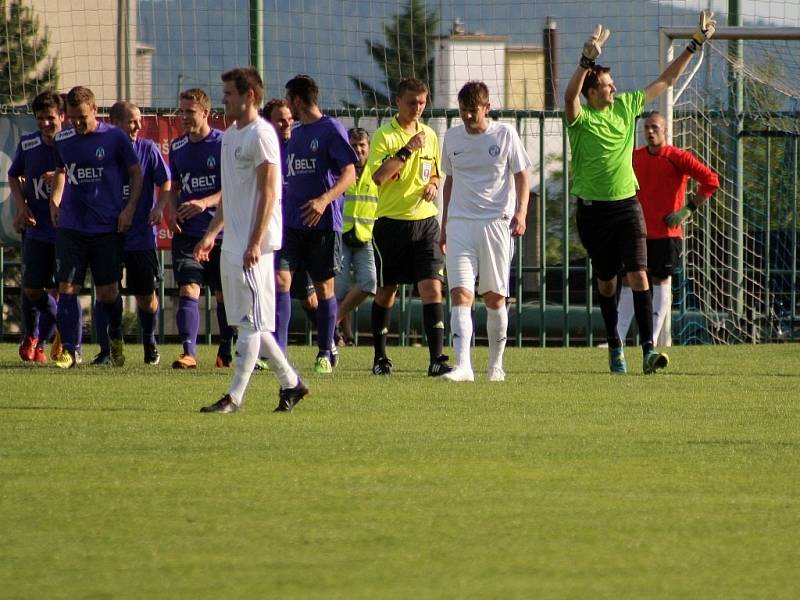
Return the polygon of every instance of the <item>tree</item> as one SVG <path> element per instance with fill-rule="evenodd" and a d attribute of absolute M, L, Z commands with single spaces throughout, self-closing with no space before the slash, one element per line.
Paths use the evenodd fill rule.
<path fill-rule="evenodd" d="M 392 106 L 391 95 L 396 89 L 400 80 L 409 77 L 421 79 L 432 89 L 434 62 L 432 53 L 439 24 L 439 17 L 436 11 L 428 11 L 423 0 L 408 0 L 405 10 L 384 25 L 386 45 L 369 39 L 365 40 L 368 51 L 383 73 L 385 90 L 381 90 L 354 76 L 349 77 L 362 95 L 364 106 L 370 108 L 384 108 Z"/>
<path fill-rule="evenodd" d="M 49 56 L 49 38 L 46 28 L 40 36 L 39 18 L 35 16 L 31 7 L 23 4 L 23 0 L 0 0 L 0 105 L 18 105 L 28 103 L 39 93 L 45 89 L 57 87 L 58 73 L 55 59 Z"/>

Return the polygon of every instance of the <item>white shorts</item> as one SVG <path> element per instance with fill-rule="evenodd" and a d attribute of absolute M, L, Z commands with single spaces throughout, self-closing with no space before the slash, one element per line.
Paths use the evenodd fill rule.
<path fill-rule="evenodd" d="M 229 326 L 236 327 L 247 324 L 257 331 L 275 331 L 275 282 L 273 253 L 264 253 L 255 266 L 247 270 L 243 269 L 242 257 L 223 251 L 220 260 L 222 288 L 224 296 L 225 309 Z"/>
<path fill-rule="evenodd" d="M 506 297 L 509 295 L 510 266 L 514 251 L 510 228 L 510 221 L 506 219 L 482 220 L 459 218 L 449 218 L 446 227 L 446 263 L 448 286 L 451 290 L 457 287 L 465 288 L 470 291 L 475 289 L 476 277 L 478 280 L 477 293 L 494 292 Z"/>

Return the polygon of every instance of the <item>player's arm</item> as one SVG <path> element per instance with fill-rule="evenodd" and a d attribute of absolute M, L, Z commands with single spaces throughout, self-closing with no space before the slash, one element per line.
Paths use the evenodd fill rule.
<path fill-rule="evenodd" d="M 158 225 L 162 221 L 166 207 L 169 206 L 169 200 L 172 184 L 172 180 L 168 179 L 158 187 L 159 191 L 158 200 L 155 207 L 151 211 L 148 217 L 148 222 L 152 225 Z"/>
<path fill-rule="evenodd" d="M 596 59 L 600 56 L 603 45 L 610 35 L 610 30 L 598 24 L 584 45 L 578 67 L 571 78 L 565 90 L 565 113 L 568 125 L 574 123 L 581 112 L 580 93 L 586 76 L 595 65 Z"/>
<path fill-rule="evenodd" d="M 373 174 L 372 179 L 376 185 L 381 186 L 394 178 L 400 173 L 408 159 L 416 152 L 424 147 L 426 139 L 424 131 L 420 131 L 412 137 L 407 144 L 399 149 L 391 156 L 385 158 L 378 169 Z"/>
<path fill-rule="evenodd" d="M 511 221 L 510 226 L 512 236 L 520 236 L 524 235 L 526 228 L 527 213 L 529 200 L 529 180 L 527 170 L 523 170 L 514 174 L 514 180 L 516 196 L 516 202 L 515 213 Z"/>
<path fill-rule="evenodd" d="M 446 254 L 446 228 L 448 219 L 449 205 L 451 199 L 453 182 L 451 176 L 446 174 L 443 186 L 442 215 L 442 219 L 440 231 L 440 240 L 439 242 L 442 253 Z"/>
<path fill-rule="evenodd" d="M 16 211 L 14 222 L 14 227 L 16 231 L 20 232 L 28 226 L 36 226 L 36 220 L 25 199 L 23 187 L 23 178 L 9 175 L 8 182 L 14 202 Z"/>
<path fill-rule="evenodd" d="M 279 189 L 281 174 L 279 165 L 265 161 L 256 168 L 256 182 L 258 193 L 258 201 L 255 218 L 243 259 L 243 265 L 246 269 L 251 268 L 257 263 L 261 256 L 261 246 L 268 229 L 268 224 L 275 206 L 276 200 L 275 190 Z"/>
<path fill-rule="evenodd" d="M 66 176 L 64 167 L 58 167 L 55 172 L 53 179 L 53 187 L 50 199 L 50 208 L 51 220 L 54 226 L 58 226 L 58 220 L 61 202 L 66 181 Z"/>
<path fill-rule="evenodd" d="M 141 193 L 143 182 L 141 167 L 138 162 L 128 167 L 130 187 L 130 192 L 128 202 L 121 212 L 118 218 L 118 232 L 123 233 L 129 229 L 134 217 Z"/>
<path fill-rule="evenodd" d="M 695 211 L 707 201 L 720 186 L 717 174 L 687 151 L 681 151 L 678 156 L 677 165 L 682 172 L 698 182 L 698 190 L 692 199 L 686 201 L 685 205 L 679 210 L 669 214 L 663 219 L 669 227 L 676 227 L 688 220 Z"/>
<path fill-rule="evenodd" d="M 321 219 L 327 206 L 346 191 L 356 180 L 356 174 L 355 165 L 351 163 L 342 168 L 338 179 L 335 185 L 325 193 L 318 197 L 310 200 L 301 207 L 301 214 L 304 225 L 311 227 L 315 226 Z"/>
<path fill-rule="evenodd" d="M 186 221 L 203 212 L 211 208 L 216 208 L 221 205 L 221 190 L 201 198 L 191 200 L 181 203 L 177 210 L 177 216 L 180 221 Z"/>
<path fill-rule="evenodd" d="M 210 253 L 214 246 L 216 238 L 223 229 L 224 223 L 223 205 L 221 200 L 216 207 L 216 211 L 210 222 L 206 231 L 201 239 L 195 246 L 193 253 L 195 259 L 202 262 L 209 261 Z"/>
<path fill-rule="evenodd" d="M 692 56 L 706 41 L 712 37 L 715 31 L 716 23 L 714 19 L 714 13 L 705 10 L 701 12 L 698 27 L 685 50 L 675 59 L 670 64 L 659 77 L 645 88 L 646 103 L 653 100 L 675 84 L 677 80 L 684 71 Z"/>

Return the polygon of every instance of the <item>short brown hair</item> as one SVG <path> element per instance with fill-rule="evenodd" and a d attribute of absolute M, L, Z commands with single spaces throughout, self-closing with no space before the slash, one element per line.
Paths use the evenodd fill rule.
<path fill-rule="evenodd" d="M 254 94 L 255 105 L 260 105 L 264 94 L 264 88 L 263 81 L 256 68 L 252 66 L 235 68 L 224 72 L 221 76 L 222 82 L 233 82 L 239 94 L 243 95 L 252 90 Z"/>
<path fill-rule="evenodd" d="M 318 105 L 319 89 L 314 79 L 307 75 L 301 74 L 294 77 L 287 82 L 285 86 L 288 97 L 295 97 L 300 99 L 305 106 L 314 106 Z"/>
<path fill-rule="evenodd" d="M 61 94 L 51 90 L 47 90 L 37 95 L 32 102 L 32 110 L 34 115 L 38 112 L 54 108 L 60 113 L 64 113 L 65 109 L 65 101 Z"/>
<path fill-rule="evenodd" d="M 348 139 L 362 140 L 366 139 L 369 142 L 370 136 L 369 132 L 365 129 L 360 127 L 354 127 L 347 130 L 348 135 Z"/>
<path fill-rule="evenodd" d="M 190 88 L 180 93 L 180 99 L 192 101 L 201 105 L 205 110 L 210 111 L 211 109 L 211 101 L 210 97 L 203 89 L 197 88 Z"/>
<path fill-rule="evenodd" d="M 482 81 L 472 80 L 463 85 L 458 94 L 457 101 L 467 107 L 472 108 L 485 105 L 489 103 L 489 93 L 488 86 Z"/>
<path fill-rule="evenodd" d="M 92 90 L 83 86 L 75 86 L 66 94 L 66 104 L 72 107 L 76 107 L 82 104 L 87 104 L 92 106 L 96 106 L 96 99 Z"/>
<path fill-rule="evenodd" d="M 118 101 L 109 109 L 109 117 L 112 123 L 123 123 L 126 119 L 127 113 L 139 108 L 136 104 L 128 101 Z"/>
<path fill-rule="evenodd" d="M 406 91 L 411 91 L 420 94 L 424 93 L 429 94 L 429 89 L 427 84 L 422 80 L 415 78 L 404 78 L 399 82 L 396 96 L 399 97 L 403 96 Z"/>
<path fill-rule="evenodd" d="M 598 87 L 600 74 L 601 75 L 605 73 L 610 73 L 610 68 L 600 65 L 595 65 L 587 74 L 584 80 L 581 90 L 582 95 L 588 100 L 589 96 L 588 95 L 589 89 L 595 89 Z"/>
<path fill-rule="evenodd" d="M 271 119 L 271 115 L 275 108 L 281 107 L 282 108 L 289 108 L 288 104 L 285 99 L 279 98 L 271 98 L 265 105 L 261 112 L 261 116 L 268 121 L 272 120 Z"/>

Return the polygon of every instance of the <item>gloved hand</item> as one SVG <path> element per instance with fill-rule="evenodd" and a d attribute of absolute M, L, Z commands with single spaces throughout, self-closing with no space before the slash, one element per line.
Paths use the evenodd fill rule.
<path fill-rule="evenodd" d="M 592 34 L 586 41 L 583 48 L 582 56 L 580 61 L 580 65 L 585 68 L 591 68 L 595 65 L 595 60 L 600 56 L 603 44 L 605 43 L 610 35 L 610 30 L 598 24 L 595 28 Z"/>
<path fill-rule="evenodd" d="M 679 210 L 675 212 L 671 213 L 664 218 L 665 223 L 671 228 L 679 226 L 685 222 L 694 212 L 687 206 L 685 206 Z"/>
<path fill-rule="evenodd" d="M 694 53 L 709 39 L 714 35 L 716 27 L 716 23 L 713 12 L 705 10 L 701 12 L 698 27 L 694 33 L 687 48 L 690 53 Z"/>

